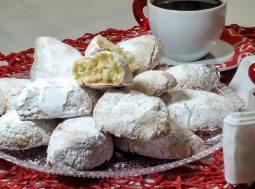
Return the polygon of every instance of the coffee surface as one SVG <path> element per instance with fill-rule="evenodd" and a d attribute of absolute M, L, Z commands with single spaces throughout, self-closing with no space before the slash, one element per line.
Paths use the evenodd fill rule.
<path fill-rule="evenodd" d="M 222 4 L 223 3 L 219 0 L 181 0 L 156 0 L 152 2 L 152 4 L 158 7 L 165 9 L 174 10 L 187 11 L 191 11 L 208 9 L 216 7 Z"/>

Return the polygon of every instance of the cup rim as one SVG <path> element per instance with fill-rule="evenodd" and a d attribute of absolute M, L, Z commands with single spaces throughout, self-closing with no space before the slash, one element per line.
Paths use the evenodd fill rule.
<path fill-rule="evenodd" d="M 152 1 L 156 1 L 154 0 L 148 0 L 148 4 L 153 7 L 159 9 L 163 11 L 169 12 L 184 13 L 198 13 L 209 12 L 217 10 L 223 7 L 227 4 L 227 0 L 219 0 L 222 1 L 222 4 L 219 6 L 211 8 L 199 10 L 184 10 L 186 11 L 180 10 L 176 10 L 166 9 L 159 7 L 156 6 L 152 4 Z"/>

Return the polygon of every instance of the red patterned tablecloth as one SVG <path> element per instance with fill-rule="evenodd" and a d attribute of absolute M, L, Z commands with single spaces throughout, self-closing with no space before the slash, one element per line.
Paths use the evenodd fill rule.
<path fill-rule="evenodd" d="M 101 188 L 172 188 L 180 189 L 193 188 L 206 189 L 215 188 L 219 189 L 224 188 L 229 189 L 233 188 L 240 189 L 250 188 L 246 185 L 239 185 L 235 186 L 227 184 L 224 178 L 222 152 L 222 150 L 217 150 L 212 156 L 211 161 L 198 161 L 186 166 L 181 167 L 170 171 L 141 176 L 122 178 L 90 179 L 67 177 L 47 174 L 24 168 L 2 160 L 0 160 L 0 189 L 21 189 L 25 188 L 30 189 L 42 188 L 51 189 L 72 189 L 77 188 L 81 189 L 94 188 L 94 189 Z M 29 76 L 29 71 L 33 61 L 33 57 L 34 49 L 32 48 L 21 52 L 5 55 L 0 52 L 0 77 L 9 77 L 14 75 L 17 76 L 21 73 L 27 73 Z M 75 40 L 67 39 L 63 41 L 78 49 L 80 52 L 84 52 L 87 45 L 94 36 L 100 34 L 107 37 L 114 42 L 118 42 L 123 39 L 130 38 L 147 33 L 147 31 L 137 26 L 125 31 L 121 30 L 111 29 L 95 34 L 91 34 L 87 33 L 83 36 Z M 255 27 L 241 27 L 237 25 L 231 25 L 226 27 L 244 35 L 255 43 Z M 224 77 L 223 80 L 227 82 L 232 77 L 236 70 L 231 70 L 222 73 Z"/>

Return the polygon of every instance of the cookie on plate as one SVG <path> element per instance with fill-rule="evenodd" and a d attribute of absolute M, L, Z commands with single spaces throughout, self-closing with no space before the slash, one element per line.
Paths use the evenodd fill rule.
<path fill-rule="evenodd" d="M 91 169 L 98 166 L 106 161 L 110 160 L 113 153 L 114 146 L 110 133 L 106 134 L 98 131 L 94 125 L 94 119 L 91 117 L 81 117 L 79 118 L 67 119 L 58 126 L 54 131 L 50 139 L 47 151 L 47 162 L 49 166 L 54 167 L 58 167 L 77 170 L 86 170 Z"/>
<path fill-rule="evenodd" d="M 72 72 L 72 68 L 75 60 L 79 59 L 82 55 L 78 50 L 73 47 L 62 42 L 55 38 L 49 37 L 38 37 L 36 38 L 35 47 L 34 62 L 31 68 L 30 76 L 32 80 L 39 78 L 64 77 L 62 78 L 73 78 Z"/>
<path fill-rule="evenodd" d="M 148 140 L 164 136 L 170 132 L 170 128 L 168 120 L 168 111 L 166 106 L 163 101 L 159 98 L 155 97 L 150 97 L 142 93 L 135 91 L 131 90 L 126 91 L 116 90 L 109 90 L 100 98 L 95 108 L 93 113 L 95 120 L 96 127 L 100 130 L 105 132 L 109 132 L 114 135 L 120 137 L 124 137 L 132 139 L 141 139 Z"/>
<path fill-rule="evenodd" d="M 44 145 L 48 145 L 49 140 L 52 132 L 54 130 L 58 123 L 55 119 L 49 120 L 40 120 L 22 121 L 20 120 L 18 115 L 16 111 L 14 110 L 8 112 L 0 118 L 0 149 L 17 150 L 22 150 L 36 147 Z"/>
<path fill-rule="evenodd" d="M 187 89 L 202 90 L 209 91 L 220 83 L 219 78 L 220 80 L 220 74 L 218 70 L 214 65 L 204 64 L 183 64 L 181 65 L 180 65 L 168 68 L 166 71 L 173 75 L 177 81 L 178 85 L 177 83 L 176 89 Z"/>
<path fill-rule="evenodd" d="M 169 111 L 169 117 L 176 121 L 178 125 L 184 128 L 187 128 L 193 131 L 199 131 L 197 130 L 205 131 L 209 131 L 221 128 L 223 127 L 223 121 L 226 116 L 233 111 L 236 111 L 233 106 L 226 97 L 213 93 L 205 91 L 202 91 L 187 89 L 185 90 L 173 90 L 168 92 L 164 94 L 161 98 L 167 106 Z"/>
<path fill-rule="evenodd" d="M 173 88 L 177 85 L 177 83 L 175 79 L 172 75 L 165 71 L 159 70 L 149 70 L 151 71 L 146 71 L 137 75 L 133 80 L 133 83 L 131 87 L 132 89 L 143 93 L 149 96 L 160 96 L 164 93 Z"/>
<path fill-rule="evenodd" d="M 123 86 L 130 85 L 133 79 L 132 73 L 124 57 L 120 54 L 107 51 L 102 51 L 93 56 L 89 57 L 84 57 L 79 59 L 75 61 L 73 69 L 73 74 L 77 82 L 81 87 L 88 86 L 92 88 L 119 87 Z"/>
<path fill-rule="evenodd" d="M 22 120 L 41 119 L 64 118 L 75 117 L 80 116 L 87 115 L 91 114 L 96 103 L 99 98 L 99 94 L 95 90 L 88 88 L 80 88 L 77 83 L 73 80 L 66 79 L 60 78 L 52 78 L 48 79 L 41 79 L 35 80 L 32 84 L 25 88 L 23 90 L 16 100 L 16 109 L 19 115 Z"/>
<path fill-rule="evenodd" d="M 24 79 L 8 78 L 0 78 L 0 115 L 3 115 L 6 111 L 13 110 L 15 109 L 16 99 L 16 98 L 21 91 L 27 86 L 32 83 L 32 81 L 28 79 Z"/>
<path fill-rule="evenodd" d="M 4 94 L 3 90 L 0 89 L 0 115 L 2 115 L 6 112 L 7 108 L 7 97 L 5 93 Z"/>
<path fill-rule="evenodd" d="M 136 61 L 134 54 L 130 53 L 132 52 L 125 51 L 118 45 L 115 44 L 108 40 L 107 38 L 100 35 L 97 35 L 92 39 L 90 43 L 87 47 L 85 51 L 85 57 L 88 57 L 93 56 L 103 51 L 106 51 L 116 53 L 124 57 L 125 61 L 128 65 L 132 73 L 136 73 L 139 69 L 139 66 Z"/>
<path fill-rule="evenodd" d="M 136 62 L 137 62 L 140 67 L 139 70 L 140 73 L 152 69 L 158 65 L 161 57 L 162 57 L 163 53 L 163 49 L 161 44 L 159 40 L 153 35 L 145 35 L 137 37 L 130 39 L 121 42 L 117 44 L 126 51 L 130 52 L 135 55 Z"/>
<path fill-rule="evenodd" d="M 133 139 L 115 137 L 114 142 L 116 147 L 126 152 L 131 152 L 150 157 L 162 159 L 180 159 L 187 158 L 200 152 L 205 150 L 204 142 L 201 138 L 197 136 L 188 129 L 177 126 L 174 122 L 171 122 L 171 133 L 166 136 L 157 139 L 145 141 L 141 140 L 131 140 Z"/>

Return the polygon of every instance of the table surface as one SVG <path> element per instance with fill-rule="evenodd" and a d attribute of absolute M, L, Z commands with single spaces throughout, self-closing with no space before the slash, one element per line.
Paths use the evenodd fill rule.
<path fill-rule="evenodd" d="M 34 41 L 36 36 L 52 36 L 60 39 L 71 38 L 77 38 L 87 32 L 93 33 L 104 30 L 108 28 L 125 29 L 129 28 L 137 24 L 133 16 L 132 9 L 132 4 L 133 0 L 74 0 L 10 0 L 0 0 L 0 52 L 7 54 L 10 52 L 17 52 L 34 46 Z M 255 26 L 255 13 L 254 9 L 255 5 L 255 0 L 228 0 L 228 6 L 226 24 L 236 23 L 242 26 Z"/>

